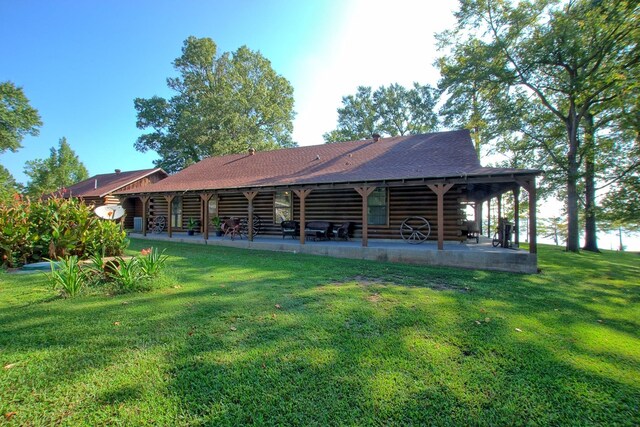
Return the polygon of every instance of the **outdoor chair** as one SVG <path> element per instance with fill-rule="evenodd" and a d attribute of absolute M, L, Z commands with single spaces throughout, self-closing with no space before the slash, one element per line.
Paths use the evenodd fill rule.
<path fill-rule="evenodd" d="M 283 240 L 286 235 L 290 236 L 294 239 L 298 236 L 300 235 L 300 226 L 298 221 L 282 221 L 280 225 L 281 225 L 282 233 Z"/>
<path fill-rule="evenodd" d="M 334 230 L 334 235 L 338 236 L 337 237 L 348 241 L 353 234 L 354 227 L 354 223 L 352 222 L 344 222 L 338 228 Z"/>
<path fill-rule="evenodd" d="M 229 236 L 233 241 L 237 235 L 242 239 L 241 228 L 241 223 L 240 218 L 228 218 L 222 223 L 221 227 L 224 234 L 223 237 Z"/>

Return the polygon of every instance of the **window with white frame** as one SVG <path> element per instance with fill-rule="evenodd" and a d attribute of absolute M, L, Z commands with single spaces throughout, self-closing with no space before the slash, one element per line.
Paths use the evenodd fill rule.
<path fill-rule="evenodd" d="M 292 191 L 280 191 L 275 193 L 274 202 L 274 219 L 275 223 L 279 224 L 283 221 L 288 221 L 293 219 L 293 214 Z"/>

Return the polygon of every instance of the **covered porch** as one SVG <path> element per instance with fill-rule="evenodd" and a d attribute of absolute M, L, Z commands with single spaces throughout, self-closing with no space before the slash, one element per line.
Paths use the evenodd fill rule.
<path fill-rule="evenodd" d="M 190 236 L 183 232 L 176 232 L 170 238 L 167 232 L 160 233 L 129 233 L 132 238 L 149 240 L 149 243 L 166 241 L 195 244 L 200 244 L 254 250 L 261 250 L 329 256 L 339 258 L 362 259 L 377 261 L 473 269 L 502 271 L 518 273 L 537 273 L 537 255 L 523 250 L 493 247 L 491 239 L 482 236 L 479 243 L 454 241 L 445 241 L 441 250 L 436 241 L 428 241 L 418 245 L 413 245 L 397 240 L 370 240 L 367 246 L 362 246 L 361 239 L 354 239 L 350 241 L 336 240 L 308 241 L 303 245 L 296 239 L 257 235 L 251 240 L 245 238 L 232 240 L 228 237 L 207 236 L 206 240 L 204 234 L 200 233 Z"/>

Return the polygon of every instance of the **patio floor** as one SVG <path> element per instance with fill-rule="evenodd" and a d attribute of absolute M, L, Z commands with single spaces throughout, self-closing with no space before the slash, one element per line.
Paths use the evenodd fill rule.
<path fill-rule="evenodd" d="M 318 241 L 308 240 L 302 246 L 298 239 L 284 238 L 273 236 L 255 236 L 252 243 L 245 238 L 232 240 L 227 238 L 210 235 L 206 241 L 201 233 L 191 236 L 181 232 L 174 232 L 171 238 L 165 232 L 157 234 L 149 233 L 145 236 L 140 233 L 129 233 L 130 237 L 140 239 L 212 245 L 251 249 L 301 253 L 345 258 L 362 259 L 474 269 L 506 271 L 521 273 L 537 273 L 537 256 L 524 250 L 516 249 L 494 248 L 491 243 L 491 239 L 482 236 L 479 243 L 445 242 L 443 251 L 437 251 L 437 242 L 430 241 L 417 245 L 408 244 L 403 241 L 369 239 L 368 247 L 362 247 L 360 239 Z"/>

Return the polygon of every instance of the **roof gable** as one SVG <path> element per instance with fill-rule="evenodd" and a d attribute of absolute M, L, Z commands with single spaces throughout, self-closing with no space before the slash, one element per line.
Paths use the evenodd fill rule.
<path fill-rule="evenodd" d="M 120 189 L 132 183 L 155 173 L 160 173 L 167 177 L 169 175 L 160 168 L 148 169 L 132 171 L 126 171 L 114 173 L 96 175 L 62 190 L 63 196 L 68 197 L 103 197 Z"/>

